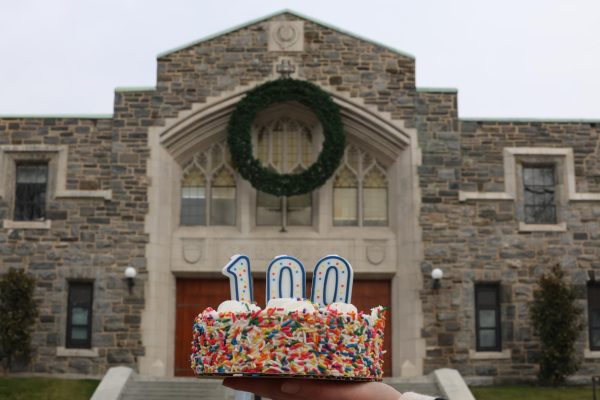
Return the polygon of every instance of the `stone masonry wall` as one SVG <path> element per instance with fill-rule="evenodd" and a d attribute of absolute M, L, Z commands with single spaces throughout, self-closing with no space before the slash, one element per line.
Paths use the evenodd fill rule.
<path fill-rule="evenodd" d="M 537 279 L 553 265 L 558 264 L 564 269 L 576 289 L 581 307 L 586 308 L 586 286 L 588 271 L 600 269 L 600 204 L 596 202 L 569 202 L 564 208 L 562 218 L 567 224 L 567 232 L 519 232 L 515 203 L 511 201 L 492 201 L 470 200 L 464 203 L 451 202 L 452 206 L 439 216 L 438 226 L 453 225 L 454 239 L 447 241 L 448 235 L 432 235 L 425 247 L 425 267 L 441 267 L 446 272 L 443 287 L 436 295 L 424 288 L 425 325 L 424 332 L 428 345 L 427 371 L 444 366 L 453 366 L 466 375 L 492 376 L 499 380 L 533 380 L 537 374 L 536 358 L 539 353 L 539 344 L 533 333 L 529 316 L 529 305 L 533 297 Z M 599 181 L 600 139 L 596 125 L 588 123 L 554 123 L 466 122 L 460 124 L 461 189 L 468 191 L 504 191 L 504 173 L 502 153 L 504 147 L 566 147 L 574 150 L 576 184 L 579 192 L 600 192 Z M 501 283 L 502 347 L 511 351 L 508 359 L 474 360 L 468 352 L 475 349 L 474 326 L 474 283 L 487 281 Z M 594 359 L 584 359 L 579 375 L 597 374 L 600 366 Z M 587 331 L 583 331 L 577 346 L 578 355 L 583 359 L 587 343 Z M 421 219 L 429 221 L 436 215 L 424 203 Z M 427 229 L 435 229 L 436 224 L 423 226 L 425 239 Z"/>
<path fill-rule="evenodd" d="M 113 150 L 113 121 L 108 119 L 48 118 L 0 118 L 0 145 L 65 145 L 69 148 L 67 172 L 67 189 L 82 190 L 113 190 L 113 200 L 76 198 L 56 200 L 53 195 L 54 188 L 49 188 L 50 199 L 47 205 L 47 219 L 51 220 L 51 229 L 0 229 L 0 274 L 11 268 L 23 268 L 37 279 L 35 296 L 40 312 L 33 336 L 34 352 L 29 366 L 21 365 L 16 368 L 43 373 L 76 373 L 100 375 L 112 364 L 135 365 L 135 357 L 143 352 L 139 330 L 140 314 L 144 302 L 142 285 L 136 287 L 133 295 L 129 295 L 123 277 L 123 265 L 133 265 L 143 269 L 145 239 L 142 222 L 145 214 L 144 201 L 145 191 L 139 191 L 141 207 L 125 203 L 133 199 L 125 172 L 132 168 L 129 160 L 119 158 L 119 152 Z M 94 281 L 94 293 L 92 346 L 98 348 L 98 357 L 57 357 L 57 348 L 65 346 L 66 317 L 69 280 Z M 0 199 L 0 219 L 10 219 L 8 198 Z M 131 171 L 131 178 L 146 171 Z"/>

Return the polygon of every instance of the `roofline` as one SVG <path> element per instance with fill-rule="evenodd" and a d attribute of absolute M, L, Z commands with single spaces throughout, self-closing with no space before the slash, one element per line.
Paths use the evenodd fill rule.
<path fill-rule="evenodd" d="M 131 92 L 150 91 L 154 91 L 157 89 L 156 86 L 141 86 L 137 87 L 133 86 L 129 87 L 128 86 L 125 86 L 121 87 L 117 87 L 113 90 L 116 92 Z"/>
<path fill-rule="evenodd" d="M 10 114 L 4 115 L 0 114 L 0 119 L 32 119 L 36 118 L 53 119 L 112 119 L 114 114 L 25 114 L 21 115 L 17 114 Z"/>
<path fill-rule="evenodd" d="M 427 92 L 438 93 L 457 93 L 459 89 L 455 88 L 451 88 L 435 87 L 417 87 L 416 90 L 418 92 L 422 92 L 429 93 Z"/>
<path fill-rule="evenodd" d="M 389 50 L 400 55 L 413 59 L 415 59 L 415 56 L 411 54 L 394 48 L 371 39 L 366 38 L 350 31 L 345 30 L 333 25 L 323 22 L 319 20 L 286 8 L 282 10 L 252 20 L 235 26 L 231 28 L 219 32 L 171 49 L 165 51 L 158 54 L 156 58 L 161 58 L 175 52 L 201 43 L 223 35 L 228 34 L 246 27 L 263 21 L 271 18 L 275 16 L 287 13 L 312 22 L 322 26 L 370 43 Z"/>
<path fill-rule="evenodd" d="M 472 117 L 465 118 L 459 118 L 459 122 L 481 122 L 518 123 L 570 123 L 591 124 L 595 124 L 600 123 L 600 119 L 572 119 L 566 118 L 562 119 L 550 118 L 539 118 L 517 117 L 513 118 L 509 117 L 495 118 L 486 117 L 482 118 Z"/>

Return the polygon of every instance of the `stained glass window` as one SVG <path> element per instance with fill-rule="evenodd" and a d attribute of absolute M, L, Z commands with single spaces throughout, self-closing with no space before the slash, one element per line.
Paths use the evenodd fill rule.
<path fill-rule="evenodd" d="M 289 118 L 283 117 L 268 122 L 255 128 L 256 146 L 256 155 L 262 165 L 279 173 L 299 173 L 313 163 L 315 156 L 314 137 L 311 127 L 300 121 Z M 257 201 L 256 224 L 264 226 L 304 226 L 312 224 L 312 193 L 285 198 L 257 192 Z"/>
<path fill-rule="evenodd" d="M 184 168 L 181 186 L 181 225 L 209 225 L 213 226 L 220 225 L 233 226 L 236 222 L 236 182 L 234 173 L 230 165 L 230 158 L 224 143 L 216 143 L 206 150 L 195 155 L 191 161 Z"/>
<path fill-rule="evenodd" d="M 342 164 L 334 178 L 333 187 L 333 226 L 388 226 L 388 198 L 387 179 L 384 167 L 372 156 L 352 145 L 346 148 Z"/>

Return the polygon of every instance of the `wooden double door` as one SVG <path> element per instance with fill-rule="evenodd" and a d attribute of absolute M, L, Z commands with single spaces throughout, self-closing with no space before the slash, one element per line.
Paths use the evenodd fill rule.
<path fill-rule="evenodd" d="M 175 345 L 175 376 L 194 376 L 190 366 L 190 360 L 192 336 L 192 328 L 195 317 L 207 307 L 212 307 L 216 309 L 221 302 L 230 299 L 230 288 L 228 279 L 177 279 L 176 292 L 176 322 Z M 392 340 L 391 317 L 393 311 L 391 307 L 391 282 L 387 280 L 368 280 L 354 279 L 352 302 L 360 311 L 367 311 L 374 307 L 382 305 L 390 308 L 387 314 L 388 318 L 386 322 L 384 347 L 386 351 L 384 358 L 384 376 L 391 376 L 391 356 Z M 265 279 L 254 278 L 254 298 L 260 307 L 265 308 Z M 307 281 L 307 293 L 310 293 L 311 280 Z"/>

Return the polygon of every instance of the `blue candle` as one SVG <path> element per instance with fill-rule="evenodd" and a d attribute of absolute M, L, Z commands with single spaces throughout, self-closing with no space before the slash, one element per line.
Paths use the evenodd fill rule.
<path fill-rule="evenodd" d="M 295 298 L 304 298 L 305 294 L 305 283 L 306 275 L 304 266 L 299 260 L 293 257 L 285 255 L 281 255 L 274 258 L 269 265 L 267 269 L 267 281 L 266 300 L 267 304 L 270 299 L 290 297 Z"/>
<path fill-rule="evenodd" d="M 351 301 L 353 280 L 353 271 L 351 265 L 343 258 L 337 255 L 330 255 L 322 258 L 318 261 L 313 273 L 313 280 L 311 297 L 311 301 L 318 304 L 321 307 L 337 302 L 350 303 Z"/>
<path fill-rule="evenodd" d="M 249 257 L 243 255 L 233 255 L 231 258 L 229 263 L 223 268 L 222 273 L 230 278 L 230 283 L 231 299 L 251 303 L 253 302 L 252 280 Z"/>

